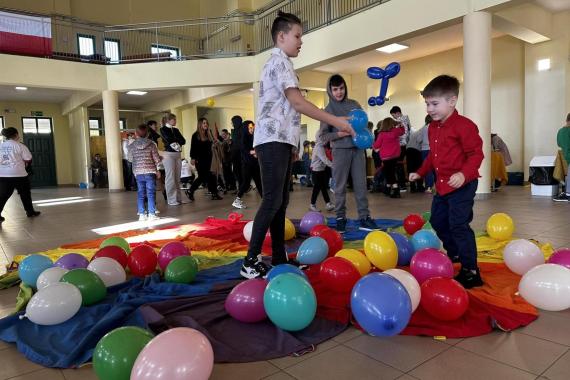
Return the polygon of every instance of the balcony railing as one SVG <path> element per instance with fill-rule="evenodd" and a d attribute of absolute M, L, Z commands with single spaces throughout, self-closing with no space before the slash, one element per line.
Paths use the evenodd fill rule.
<path fill-rule="evenodd" d="M 36 17 L 29 15 L 2 13 L 1 23 L 9 23 L 17 30 L 35 29 L 51 30 L 49 46 L 37 49 L 29 55 L 102 64 L 130 63 L 156 61 L 202 59 L 254 55 L 273 46 L 270 33 L 271 25 L 279 10 L 295 14 L 302 20 L 304 33 L 308 33 L 390 0 L 287 0 L 273 2 L 264 8 L 253 14 L 231 14 L 224 17 L 111 26 L 82 22 L 64 16 Z M 27 54 L 25 49 L 14 48 L 13 41 L 3 41 L 0 34 L 0 53 Z"/>

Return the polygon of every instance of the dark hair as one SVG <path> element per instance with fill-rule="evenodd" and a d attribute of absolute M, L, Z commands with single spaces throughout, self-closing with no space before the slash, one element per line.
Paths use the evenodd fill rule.
<path fill-rule="evenodd" d="M 452 76 L 446 75 L 440 75 L 429 82 L 421 93 L 424 98 L 428 97 L 447 96 L 458 96 L 459 92 L 460 84 L 457 78 Z"/>
<path fill-rule="evenodd" d="M 221 133 L 222 132 L 226 132 L 225 133 L 229 134 L 229 131 L 226 129 L 222 129 Z"/>
<path fill-rule="evenodd" d="M 17 129 L 13 127 L 9 127 L 2 129 L 1 134 L 7 139 L 13 139 L 19 133 Z"/>
<path fill-rule="evenodd" d="M 148 128 L 147 124 L 141 124 L 137 126 L 136 131 L 137 136 L 142 137 L 146 137 L 148 133 Z"/>
<path fill-rule="evenodd" d="M 368 129 L 372 129 L 374 127 L 374 123 L 370 121 L 368 121 L 367 126 Z"/>
<path fill-rule="evenodd" d="M 389 117 L 387 118 L 386 118 L 381 121 L 381 125 L 380 132 L 384 132 L 392 130 L 395 126 L 396 128 L 397 123 L 393 118 Z"/>
<path fill-rule="evenodd" d="M 243 120 L 241 116 L 237 115 L 236 115 L 231 118 L 231 122 L 234 128 L 238 128 L 238 127 L 242 126 Z"/>
<path fill-rule="evenodd" d="M 433 120 L 431 116 L 430 115 L 426 115 L 425 119 L 424 120 L 425 124 L 428 124 L 432 122 Z"/>
<path fill-rule="evenodd" d="M 566 119 L 567 122 L 570 122 L 570 113 L 568 113 Z"/>
<path fill-rule="evenodd" d="M 255 123 L 251 120 L 245 120 L 244 122 L 243 120 L 242 126 L 245 127 L 249 127 L 250 124 L 254 124 L 255 126 Z"/>
<path fill-rule="evenodd" d="M 166 122 L 170 121 L 171 120 L 176 120 L 176 115 L 175 115 L 172 113 L 168 113 L 165 117 Z"/>
<path fill-rule="evenodd" d="M 340 86 L 344 84 L 346 88 L 346 83 L 344 79 L 341 75 L 337 74 L 335 74 L 330 78 L 329 82 L 331 87 L 336 87 Z"/>
<path fill-rule="evenodd" d="M 390 110 L 389 114 L 398 113 L 402 113 L 402 111 L 400 107 L 398 106 L 393 106 Z"/>
<path fill-rule="evenodd" d="M 273 22 L 271 29 L 271 34 L 273 42 L 276 43 L 278 33 L 283 32 L 288 33 L 291 29 L 292 25 L 296 24 L 300 26 L 302 25 L 301 20 L 296 16 L 292 14 L 283 12 L 279 10 L 277 16 Z"/>
<path fill-rule="evenodd" d="M 153 120 L 148 120 L 150 121 L 147 121 L 146 125 L 149 127 L 153 126 L 151 125 L 156 125 L 158 124 L 157 121 Z"/>

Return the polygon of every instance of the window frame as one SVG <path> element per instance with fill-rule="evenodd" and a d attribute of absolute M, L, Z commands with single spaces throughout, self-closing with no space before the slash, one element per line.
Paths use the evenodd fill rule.
<path fill-rule="evenodd" d="M 108 60 L 109 58 L 109 63 L 114 64 L 120 63 L 122 55 L 121 54 L 121 47 L 120 40 L 116 38 L 104 38 L 104 44 L 105 56 Z M 106 42 L 113 42 L 117 44 L 118 58 L 118 60 L 114 61 L 113 61 L 111 57 L 107 56 L 107 53 Z"/>
<path fill-rule="evenodd" d="M 78 55 L 81 57 L 94 57 L 96 54 L 96 36 L 87 34 L 77 33 L 77 41 Z M 89 55 L 87 55 L 81 54 L 81 49 L 80 38 L 86 38 L 91 40 L 92 41 L 92 45 L 93 53 Z"/>
<path fill-rule="evenodd" d="M 161 54 L 160 49 L 166 50 L 171 52 L 171 54 L 170 58 L 172 58 L 176 60 L 180 59 L 181 55 L 181 49 L 178 47 L 160 44 L 152 43 L 151 46 L 151 54 L 155 54 L 152 50 L 154 47 L 158 50 L 156 54 Z M 172 51 L 174 51 L 176 55 L 174 57 L 172 56 Z"/>
<path fill-rule="evenodd" d="M 103 125 L 102 127 L 102 122 L 100 117 L 89 117 L 88 119 L 88 123 L 92 120 L 97 121 L 98 125 L 98 128 L 92 128 L 90 124 L 88 124 L 89 133 L 89 137 L 105 136 L 104 129 Z M 97 131 L 99 133 L 96 135 L 92 135 L 91 132 L 93 131 Z"/>

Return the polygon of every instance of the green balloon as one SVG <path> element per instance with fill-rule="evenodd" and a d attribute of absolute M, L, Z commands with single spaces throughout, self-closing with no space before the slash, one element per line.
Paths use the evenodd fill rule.
<path fill-rule="evenodd" d="M 129 380 L 132 368 L 139 354 L 142 350 L 155 336 L 148 331 L 138 327 L 127 326 L 118 328 L 106 334 L 98 343 L 93 354 L 93 367 L 97 377 L 101 380 Z"/>
<path fill-rule="evenodd" d="M 429 221 L 427 222 L 426 222 L 422 228 L 422 229 L 427 230 L 432 230 L 433 232 L 433 227 L 431 225 Z"/>
<path fill-rule="evenodd" d="M 165 273 L 165 280 L 168 282 L 189 284 L 194 280 L 197 274 L 198 270 L 198 266 L 196 261 L 193 257 L 189 256 L 180 256 L 171 261 L 167 266 Z"/>
<path fill-rule="evenodd" d="M 426 211 L 422 213 L 422 218 L 425 222 L 429 222 L 429 221 L 431 217 L 431 213 L 430 211 Z"/>
<path fill-rule="evenodd" d="M 65 274 L 60 281 L 69 283 L 75 285 L 80 291 L 82 298 L 82 305 L 87 306 L 100 301 L 105 298 L 107 291 L 104 283 L 96 273 L 86 269 L 81 268 L 77 269 L 74 269 Z"/>
<path fill-rule="evenodd" d="M 127 254 L 130 254 L 131 250 L 129 244 L 124 238 L 115 236 L 114 237 L 110 237 L 104 240 L 101 244 L 99 248 L 102 248 L 108 246 L 118 246 L 124 249 Z"/>

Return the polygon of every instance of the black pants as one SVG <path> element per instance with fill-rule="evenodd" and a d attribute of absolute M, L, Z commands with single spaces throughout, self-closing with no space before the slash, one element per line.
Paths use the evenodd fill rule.
<path fill-rule="evenodd" d="M 391 185 L 396 184 L 396 169 L 399 159 L 397 156 L 396 158 L 386 159 L 382 160 L 382 165 L 383 165 L 382 169 L 387 185 Z"/>
<path fill-rule="evenodd" d="M 230 162 L 224 162 L 222 166 L 223 168 L 223 172 L 224 182 L 226 190 L 235 190 L 236 188 L 236 180 L 233 174 L 232 167 L 232 163 Z"/>
<path fill-rule="evenodd" d="M 396 165 L 396 180 L 400 187 L 404 187 L 407 181 L 406 178 L 404 165 L 404 161 L 406 157 L 406 146 L 401 146 L 401 149 L 399 158 Z"/>
<path fill-rule="evenodd" d="M 201 184 L 206 184 L 209 192 L 214 195 L 217 194 L 217 180 L 214 174 L 210 170 L 211 162 L 207 162 L 207 165 L 201 165 L 197 162 L 196 167 L 198 173 L 198 177 L 196 179 L 192 184 L 189 191 L 193 193 L 194 191 L 198 189 Z"/>
<path fill-rule="evenodd" d="M 261 179 L 260 168 L 257 160 L 250 161 L 242 160 L 242 171 L 241 169 L 242 177 L 242 182 L 238 192 L 237 197 L 241 198 L 247 191 L 249 189 L 252 178 L 257 190 L 260 196 L 263 196 L 263 185 Z"/>
<path fill-rule="evenodd" d="M 478 185 L 478 180 L 473 180 L 460 188 L 452 192 L 442 196 L 438 194 L 434 196 L 432 204 L 430 222 L 444 246 L 450 259 L 458 256 L 463 268 L 471 270 L 477 269 L 477 254 L 475 237 L 474 233 L 469 224 L 473 218 L 473 209 L 475 193 Z"/>
<path fill-rule="evenodd" d="M 260 253 L 268 229 L 270 230 L 272 243 L 272 264 L 277 265 L 287 262 L 287 258 L 284 241 L 285 215 L 289 200 L 289 183 L 291 176 L 292 145 L 276 142 L 271 142 L 260 145 L 255 148 L 259 163 L 263 188 L 262 201 L 254 219 L 253 229 L 248 252 L 248 258 L 253 259 Z"/>
<path fill-rule="evenodd" d="M 28 215 L 34 212 L 31 195 L 29 178 L 27 177 L 0 177 L 0 215 L 3 210 L 7 202 L 13 193 L 14 189 L 18 191 L 22 204 L 25 210 Z"/>
<path fill-rule="evenodd" d="M 236 152 L 232 152 L 232 168 L 234 177 L 237 182 L 237 186 L 238 190 L 240 188 L 243 181 L 242 168 L 242 164 L 241 153 L 242 152 L 238 151 Z"/>
<path fill-rule="evenodd" d="M 132 163 L 125 159 L 122 160 L 123 164 L 123 177 L 125 190 L 129 191 L 132 190 L 136 190 L 137 187 L 136 182 L 135 176 L 133 175 L 132 168 Z"/>
<path fill-rule="evenodd" d="M 312 174 L 313 184 L 313 188 L 311 198 L 311 204 L 316 204 L 317 199 L 319 192 L 322 192 L 323 198 L 326 203 L 330 203 L 330 198 L 328 192 L 328 184 L 330 176 L 329 176 L 327 170 L 321 171 L 313 171 Z"/>

